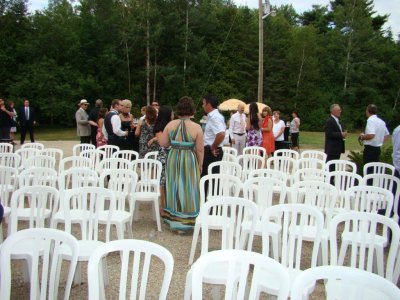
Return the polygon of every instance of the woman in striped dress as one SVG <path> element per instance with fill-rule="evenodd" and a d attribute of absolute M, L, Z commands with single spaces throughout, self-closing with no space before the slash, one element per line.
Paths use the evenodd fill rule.
<path fill-rule="evenodd" d="M 199 211 L 200 199 L 199 184 L 204 152 L 203 136 L 203 132 L 200 125 L 190 120 L 194 113 L 195 109 L 192 99 L 188 97 L 182 97 L 179 101 L 176 108 L 176 112 L 179 118 L 170 122 L 165 128 L 159 142 L 161 147 L 166 147 L 171 146 L 167 159 L 166 170 L 166 207 L 164 210 L 164 222 L 170 225 L 171 229 L 180 231 L 193 229 L 194 224 Z"/>

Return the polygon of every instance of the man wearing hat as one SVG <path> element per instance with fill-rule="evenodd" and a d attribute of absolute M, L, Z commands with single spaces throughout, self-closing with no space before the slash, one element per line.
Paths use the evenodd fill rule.
<path fill-rule="evenodd" d="M 86 111 L 87 108 L 89 104 L 87 100 L 86 99 L 82 99 L 79 103 L 79 108 L 76 112 L 75 116 L 77 125 L 77 134 L 80 138 L 80 142 L 83 143 L 90 143 L 90 138 L 91 130 L 89 122 L 89 117 Z"/>

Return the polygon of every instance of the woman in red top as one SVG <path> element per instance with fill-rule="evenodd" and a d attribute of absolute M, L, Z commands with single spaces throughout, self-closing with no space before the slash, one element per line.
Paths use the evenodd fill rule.
<path fill-rule="evenodd" d="M 262 113 L 263 121 L 261 131 L 262 131 L 263 139 L 263 146 L 266 150 L 268 157 L 271 157 L 273 152 L 275 151 L 275 142 L 272 129 L 273 129 L 272 111 L 270 107 L 268 106 L 267 106 L 263 108 Z"/>

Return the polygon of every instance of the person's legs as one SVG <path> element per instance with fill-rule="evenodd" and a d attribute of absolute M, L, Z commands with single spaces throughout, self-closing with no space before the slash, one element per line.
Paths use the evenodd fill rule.
<path fill-rule="evenodd" d="M 34 139 L 33 124 L 31 124 L 27 127 L 29 128 L 30 139 L 32 143 L 36 141 Z"/>
<path fill-rule="evenodd" d="M 26 131 L 27 129 L 26 125 L 22 125 L 21 128 L 21 132 L 20 141 L 21 145 L 24 143 L 26 135 Z"/>
<path fill-rule="evenodd" d="M 88 143 L 89 145 L 90 141 L 90 136 L 81 136 L 80 138 L 80 142 L 83 143 Z"/>
<path fill-rule="evenodd" d="M 371 162 L 379 162 L 380 154 L 381 150 L 380 147 L 375 147 L 367 145 L 364 148 L 363 157 L 363 161 L 364 165 Z M 364 175 L 366 175 L 370 173 L 371 171 L 368 169 Z"/>

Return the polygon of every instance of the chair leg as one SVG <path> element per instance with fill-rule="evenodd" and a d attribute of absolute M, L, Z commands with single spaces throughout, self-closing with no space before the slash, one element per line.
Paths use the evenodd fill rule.
<path fill-rule="evenodd" d="M 159 207 L 158 196 L 153 202 L 154 213 L 156 218 L 157 225 L 158 231 L 162 231 L 161 229 L 161 225 L 160 214 Z"/>
<path fill-rule="evenodd" d="M 81 283 L 81 266 L 82 262 L 78 261 L 78 262 L 74 276 L 74 281 L 73 281 L 75 285 L 80 285 Z"/>
<path fill-rule="evenodd" d="M 132 224 L 129 222 L 127 222 L 125 226 L 127 227 L 128 235 L 130 239 L 133 239 L 133 237 Z"/>
<path fill-rule="evenodd" d="M 195 228 L 194 229 L 192 243 L 189 258 L 189 265 L 191 265 L 193 263 L 195 252 L 197 246 L 197 242 L 200 231 L 200 224 L 196 222 L 195 224 Z"/>
<path fill-rule="evenodd" d="M 190 269 L 187 274 L 186 279 L 184 295 L 184 300 L 190 300 L 191 298 L 192 291 L 191 284 L 192 274 L 192 270 Z"/>

